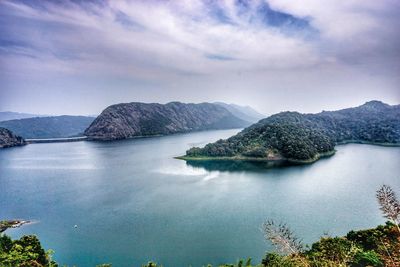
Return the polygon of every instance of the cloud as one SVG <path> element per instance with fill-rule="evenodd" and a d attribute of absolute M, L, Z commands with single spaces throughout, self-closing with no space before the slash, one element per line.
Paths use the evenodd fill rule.
<path fill-rule="evenodd" d="M 227 56 L 222 55 L 210 54 L 205 56 L 207 57 L 206 58 L 215 60 L 226 61 L 236 60 L 235 58 Z"/>
<path fill-rule="evenodd" d="M 40 8 L 27 5 L 21 2 L 12 2 L 6 1 L 1 4 L 4 9 L 3 14 L 11 21 L 22 20 L 2 30 L 4 36 L 1 44 L 11 41 L 26 43 L 34 49 L 33 54 L 39 61 L 43 59 L 50 60 L 55 58 L 63 60 L 70 66 L 70 71 L 83 68 L 89 72 L 107 71 L 134 75 L 138 67 L 157 73 L 162 72 L 174 74 L 187 72 L 201 74 L 227 72 L 240 69 L 251 71 L 264 68 L 281 68 L 313 64 L 318 60 L 313 53 L 313 46 L 300 38 L 284 35 L 277 26 L 288 27 L 296 18 L 281 12 L 274 12 L 266 5 L 261 2 L 251 7 L 244 7 L 229 1 L 211 6 L 204 3 L 184 2 L 180 3 L 151 1 L 112 1 L 101 4 L 86 2 L 79 4 L 68 2 L 61 6 L 51 2 L 42 2 Z M 234 64 L 222 64 L 214 60 L 218 58 L 240 58 L 241 62 Z M 13 52 L 22 57 L 27 56 L 14 47 Z M 268 16 L 273 19 L 265 25 Z M 206 57 L 202 55 L 220 55 Z M 232 23 L 225 23 L 227 19 Z M 269 27 L 268 23 L 274 26 Z"/>
<path fill-rule="evenodd" d="M 400 10 L 400 2 L 392 0 L 384 0 L 380 1 L 366 0 L 335 1 L 331 0 L 324 1 L 312 0 L 299 1 L 279 0 L 269 0 L 270 5 L 275 9 L 292 14 L 297 16 L 310 17 L 312 26 L 319 30 L 320 34 L 320 40 L 318 44 L 319 49 L 325 54 L 345 62 L 352 63 L 369 63 L 370 58 L 377 60 L 382 59 L 386 63 L 398 60 L 400 55 L 400 32 L 398 28 L 400 21 L 398 14 Z"/>
<path fill-rule="evenodd" d="M 374 1 L 370 0 L 325 1 L 313 0 L 296 1 L 284 0 L 269 0 L 241 1 L 229 0 L 211 1 L 207 0 L 199 1 L 184 0 L 180 1 L 127 1 L 20 1 L 2 0 L 0 4 L 0 79 L 11 96 L 11 88 L 22 88 L 27 84 L 18 84 L 18 80 L 24 80 L 38 88 L 52 82 L 53 90 L 66 90 L 58 84 L 75 81 L 78 87 L 87 86 L 100 88 L 105 83 L 119 85 L 121 80 L 134 85 L 153 84 L 168 91 L 171 97 L 179 95 L 184 88 L 208 87 L 220 95 L 226 95 L 226 90 L 252 88 L 256 106 L 262 104 L 258 92 L 268 89 L 270 98 L 275 94 L 270 90 L 282 90 L 277 95 L 288 89 L 315 92 L 319 88 L 345 84 L 350 72 L 354 81 L 370 80 L 375 75 L 374 84 L 386 84 L 391 92 L 399 80 L 400 60 L 399 2 L 395 0 Z M 346 90 L 356 85 L 349 81 Z M 191 101 L 203 101 L 205 97 L 199 97 Z M 189 99 L 185 94 L 181 99 Z"/>

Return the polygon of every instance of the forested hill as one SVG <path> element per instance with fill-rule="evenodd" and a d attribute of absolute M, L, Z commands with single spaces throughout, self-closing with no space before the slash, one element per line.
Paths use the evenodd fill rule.
<path fill-rule="evenodd" d="M 346 142 L 359 142 L 394 145 L 400 145 L 400 105 L 391 106 L 379 101 L 370 101 L 358 107 L 334 111 L 325 111 L 315 114 L 303 114 L 296 112 L 284 112 L 273 115 L 256 123 L 245 129 L 238 134 L 227 139 L 208 144 L 203 148 L 192 148 L 188 150 L 183 158 L 188 160 L 193 159 L 241 159 L 303 161 L 312 161 L 317 159 L 321 156 L 333 153 L 335 144 Z"/>
<path fill-rule="evenodd" d="M 8 129 L 12 131 L 16 134 L 21 136 L 26 139 L 45 138 L 61 138 L 78 136 L 82 135 L 84 131 L 90 124 L 94 119 L 94 117 L 82 116 L 72 116 L 65 115 L 61 116 L 37 117 L 4 121 L 0 122 L 0 126 Z"/>
<path fill-rule="evenodd" d="M 177 102 L 172 102 L 165 104 L 132 102 L 134 103 L 123 103 L 110 106 L 105 109 L 85 131 L 85 135 L 94 140 L 114 140 L 142 136 L 163 135 L 200 130 L 218 129 L 241 128 L 252 124 L 235 116 L 225 108 L 215 104 L 208 103 L 192 104 L 188 104 Z"/>

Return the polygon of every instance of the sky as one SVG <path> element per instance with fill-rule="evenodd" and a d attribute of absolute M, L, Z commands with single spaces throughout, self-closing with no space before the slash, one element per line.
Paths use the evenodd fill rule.
<path fill-rule="evenodd" d="M 159 102 L 179 101 L 195 103 L 220 101 L 250 106 L 267 115 L 286 110 L 313 112 L 356 106 L 373 99 L 392 104 L 400 104 L 400 0 L 256 0 L 252 1 L 166 0 L 129 1 L 125 0 L 72 1 L 0 0 L 0 111 L 12 111 L 42 114 L 98 114 L 108 105 L 124 102 Z"/>

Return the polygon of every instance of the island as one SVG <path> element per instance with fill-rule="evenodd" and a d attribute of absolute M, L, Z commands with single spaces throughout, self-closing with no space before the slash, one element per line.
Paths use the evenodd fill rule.
<path fill-rule="evenodd" d="M 389 105 L 379 101 L 370 101 L 360 106 L 336 111 L 325 111 L 315 114 L 303 114 L 296 112 L 282 112 L 261 120 L 245 129 L 239 133 L 227 139 L 208 144 L 204 148 L 194 147 L 186 151 L 186 155 L 176 158 L 188 161 L 249 161 L 282 162 L 293 164 L 300 164 L 311 163 L 323 157 L 332 156 L 335 152 L 335 145 L 347 143 L 361 143 L 396 146 L 400 145 L 400 105 Z"/>

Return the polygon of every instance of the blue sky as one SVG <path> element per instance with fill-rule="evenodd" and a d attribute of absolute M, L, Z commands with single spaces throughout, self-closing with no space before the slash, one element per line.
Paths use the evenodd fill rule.
<path fill-rule="evenodd" d="M 372 99 L 378 99 L 394 104 L 400 102 L 400 19 L 398 15 L 400 4 L 397 0 L 374 1 L 370 0 L 309 0 L 205 1 L 125 1 L 18 1 L 2 0 L 0 6 L 0 110 L 53 114 L 96 114 L 110 104 L 135 101 L 164 103 L 175 100 L 186 102 L 221 101 L 253 106 L 261 112 L 269 114 L 284 110 L 314 112 L 357 105 Z"/>

